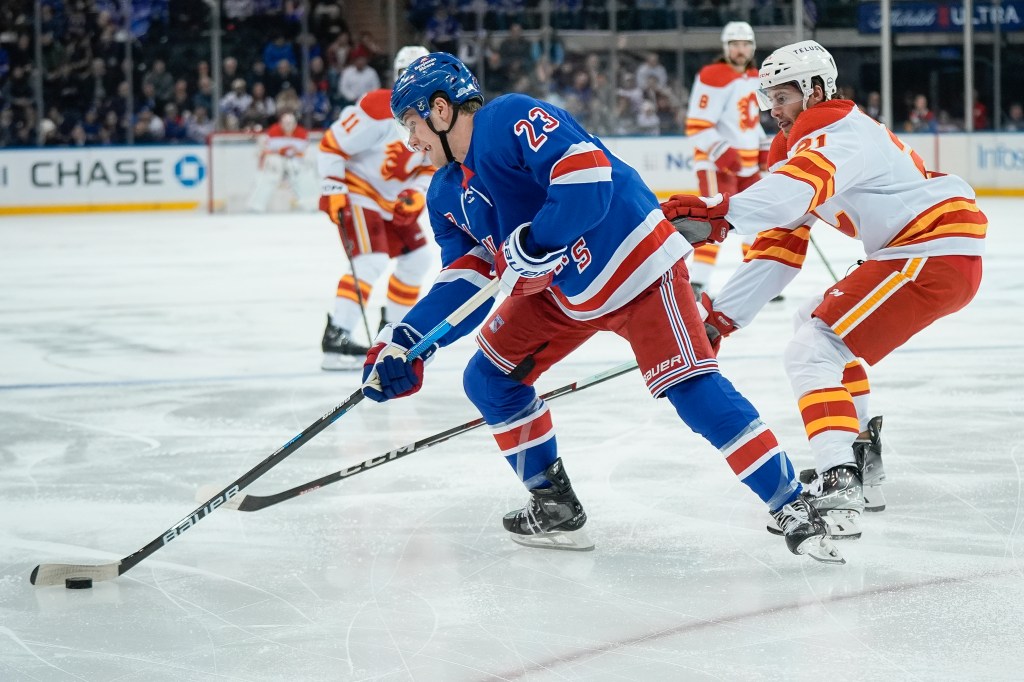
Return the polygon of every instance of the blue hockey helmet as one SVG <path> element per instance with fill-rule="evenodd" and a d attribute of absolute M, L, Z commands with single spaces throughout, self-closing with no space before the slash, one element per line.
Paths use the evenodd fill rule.
<path fill-rule="evenodd" d="M 421 57 L 410 63 L 393 87 L 390 101 L 392 113 L 399 122 L 409 109 L 414 109 L 422 119 L 428 119 L 430 110 L 430 97 L 439 92 L 445 95 L 452 104 L 459 105 L 475 99 L 483 103 L 483 96 L 477 79 L 461 60 L 448 53 L 434 52 Z"/>

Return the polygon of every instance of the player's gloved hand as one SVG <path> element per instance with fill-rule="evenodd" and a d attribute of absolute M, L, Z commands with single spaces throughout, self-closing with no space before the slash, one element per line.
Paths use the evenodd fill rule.
<path fill-rule="evenodd" d="M 423 194 L 417 190 L 413 189 L 404 189 L 397 197 L 393 214 L 392 223 L 400 227 L 406 227 L 416 223 L 421 213 L 425 206 L 425 198 Z"/>
<path fill-rule="evenodd" d="M 504 242 L 495 256 L 495 266 L 500 282 L 500 290 L 509 296 L 520 295 L 530 295 L 541 292 L 550 286 L 557 268 L 561 265 L 566 249 L 563 247 L 554 251 L 537 253 L 528 248 L 530 223 L 525 223 L 515 229 Z"/>
<path fill-rule="evenodd" d="M 742 165 L 739 153 L 736 149 L 729 146 L 727 142 L 723 141 L 714 145 L 709 149 L 708 154 L 709 159 L 713 162 L 720 171 L 736 174 L 740 171 Z"/>
<path fill-rule="evenodd" d="M 712 300 L 707 293 L 702 293 L 698 303 L 698 310 L 704 318 L 705 330 L 714 352 L 717 356 L 719 351 L 722 339 L 735 331 L 737 327 L 731 318 L 714 309 Z"/>
<path fill-rule="evenodd" d="M 364 362 L 362 391 L 364 396 L 376 402 L 384 402 L 391 399 L 414 394 L 421 388 L 425 363 L 431 358 L 438 348 L 436 343 L 418 357 L 410 361 L 407 357 L 409 350 L 422 338 L 422 334 L 406 323 L 387 324 L 375 338 Z"/>
<path fill-rule="evenodd" d="M 719 243 L 725 239 L 731 226 L 725 217 L 729 208 L 729 197 L 720 193 L 712 197 L 701 197 L 694 195 L 682 194 L 674 195 L 661 204 L 662 211 L 680 233 L 695 247 L 710 243 Z"/>
<path fill-rule="evenodd" d="M 340 227 L 347 222 L 351 222 L 351 211 L 346 188 L 342 183 L 326 182 L 322 183 L 319 210 L 325 212 L 334 223 Z"/>

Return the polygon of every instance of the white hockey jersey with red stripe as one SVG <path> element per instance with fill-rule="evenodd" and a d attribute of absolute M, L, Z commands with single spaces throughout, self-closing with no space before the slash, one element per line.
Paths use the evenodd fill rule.
<path fill-rule="evenodd" d="M 709 155 L 717 157 L 716 150 L 720 153 L 725 146 L 735 148 L 740 155 L 742 166 L 738 176 L 747 177 L 758 172 L 758 155 L 762 149 L 766 150 L 770 141 L 760 124 L 760 109 L 755 93 L 758 87 L 758 72 L 754 68 L 738 74 L 728 63 L 721 61 L 703 67 L 694 82 L 687 111 L 686 135 L 692 139 L 695 147 L 695 170 L 717 170 Z"/>
<path fill-rule="evenodd" d="M 435 169 L 423 153 L 410 151 L 403 142 L 390 110 L 390 90 L 380 89 L 367 93 L 354 105 L 346 107 L 324 135 L 319 147 L 318 164 L 324 194 L 347 192 L 351 203 L 379 212 L 386 219 L 391 219 L 397 194 L 408 188 L 413 188 L 425 193 Z"/>
<path fill-rule="evenodd" d="M 308 146 L 308 131 L 298 124 L 290 134 L 285 132 L 280 123 L 274 123 L 266 131 L 260 139 L 261 147 L 261 164 L 267 155 L 278 155 L 287 158 L 298 158 L 303 156 Z"/>
<path fill-rule="evenodd" d="M 983 252 L 988 219 L 976 204 L 973 187 L 957 176 L 926 171 L 922 159 L 885 127 L 863 113 L 849 100 L 832 100 L 813 106 L 798 117 L 787 138 L 780 133 L 771 147 L 771 173 L 751 187 L 731 197 L 727 220 L 741 234 L 761 233 L 739 269 L 716 300 L 716 307 L 742 327 L 751 321 L 761 305 L 781 291 L 802 264 L 812 225 L 825 223 L 862 242 L 868 259 L 885 260 L 952 255 L 981 256 Z"/>

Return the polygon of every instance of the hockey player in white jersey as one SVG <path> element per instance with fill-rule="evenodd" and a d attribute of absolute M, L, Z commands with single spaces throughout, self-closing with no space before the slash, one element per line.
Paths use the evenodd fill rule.
<path fill-rule="evenodd" d="M 305 157 L 308 145 L 308 132 L 299 124 L 292 113 L 283 113 L 278 121 L 272 125 L 259 137 L 260 153 L 260 166 L 256 182 L 248 200 L 248 209 L 253 212 L 261 213 L 266 211 L 273 196 L 282 182 L 287 182 L 295 206 L 310 210 L 314 207 L 316 195 L 316 184 L 314 172 Z"/>
<path fill-rule="evenodd" d="M 700 196 L 712 196 L 720 192 L 734 194 L 752 185 L 767 168 L 767 156 L 770 140 L 761 125 L 757 97 L 758 75 L 754 54 L 756 46 L 754 30 L 747 22 L 736 21 L 726 24 L 721 34 L 723 56 L 700 70 L 693 84 L 688 107 L 685 132 L 694 144 L 694 161 Z M 691 268 L 691 283 L 696 296 L 708 288 L 720 245 L 708 243 L 695 248 Z M 743 236 L 742 248 L 745 255 L 753 236 Z"/>
<path fill-rule="evenodd" d="M 761 232 L 751 250 L 756 256 L 743 264 L 714 300 L 702 295 L 709 338 L 716 347 L 723 337 L 749 324 L 762 306 L 794 278 L 806 252 L 810 227 L 817 219 L 862 242 L 868 259 L 798 312 L 796 333 L 785 350 L 784 362 L 815 459 L 814 505 L 829 519 L 833 536 L 860 536 L 859 516 L 864 506 L 863 484 L 882 481 L 881 462 L 872 446 L 878 443 L 878 427 L 857 404 L 844 379 L 850 365 L 860 359 L 872 366 L 933 322 L 968 305 L 979 288 L 987 219 L 977 206 L 973 189 L 962 178 L 927 171 L 920 157 L 883 126 L 861 112 L 852 101 L 834 99 L 838 71 L 830 54 L 815 41 L 803 41 L 776 50 L 762 65 L 759 77 L 761 106 L 778 121 L 780 129 L 770 151 L 771 173 L 751 188 L 732 196 L 698 197 L 678 194 L 662 205 L 667 216 L 694 239 L 731 229 L 743 235 Z"/>
<path fill-rule="evenodd" d="M 329 314 L 322 341 L 323 358 L 322 369 L 360 369 L 368 347 L 353 341 L 353 330 L 361 323 L 368 325 L 366 306 L 374 284 L 386 270 L 390 259 L 395 258 L 395 266 L 388 283 L 386 304 L 381 313 L 380 327 L 389 321 L 399 321 L 418 299 L 422 282 L 433 259 L 418 219 L 425 205 L 424 196 L 434 169 L 423 153 L 410 151 L 403 142 L 390 111 L 390 90 L 378 89 L 365 94 L 356 104 L 345 108 L 320 142 L 318 162 L 321 179 L 320 207 L 336 225 L 349 262 L 349 270 L 339 280 L 332 310 Z M 415 58 L 428 53 L 420 46 L 406 46 L 395 57 L 394 68 L 397 75 Z"/>

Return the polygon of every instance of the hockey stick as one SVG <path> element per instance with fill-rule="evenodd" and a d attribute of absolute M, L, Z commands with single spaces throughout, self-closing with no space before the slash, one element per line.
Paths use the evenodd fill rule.
<path fill-rule="evenodd" d="M 97 565 L 59 564 L 42 564 L 35 567 L 29 578 L 31 583 L 38 586 L 61 585 L 66 578 L 77 577 L 90 578 L 94 581 L 111 580 L 123 574 L 201 521 L 238 494 L 242 490 L 294 452 L 362 401 L 364 396 L 360 387 L 346 400 L 321 417 L 259 464 L 238 478 L 142 548 L 116 562 Z M 498 289 L 498 280 L 494 279 L 422 338 L 408 353 L 408 358 L 416 358 L 451 329 L 467 317 L 481 305 L 492 298 Z"/>
<path fill-rule="evenodd" d="M 835 282 L 839 282 L 839 278 L 834 271 L 824 253 L 818 244 L 813 235 L 809 234 L 809 239 L 814 248 L 823 262 L 826 268 Z"/>
<path fill-rule="evenodd" d="M 368 321 L 366 309 L 366 303 L 362 294 L 360 282 L 356 270 L 352 254 L 352 250 L 344 230 L 344 220 L 343 216 L 339 215 L 339 221 L 338 225 L 340 238 L 352 272 L 357 299 L 367 336 L 368 343 L 372 346 L 374 336 L 370 334 L 370 327 Z"/>
<path fill-rule="evenodd" d="M 478 418 L 364 461 L 354 466 L 334 472 L 287 490 L 269 496 L 247 495 L 243 494 L 234 496 L 223 504 L 224 508 L 248 512 L 260 510 L 340 481 L 378 466 L 445 442 L 454 437 L 476 429 L 484 424 L 484 419 Z M 618 366 L 553 390 L 540 396 L 542 400 L 549 400 L 578 391 L 630 372 L 639 366 L 633 361 Z M 203 496 L 209 489 L 205 485 L 198 493 Z"/>

